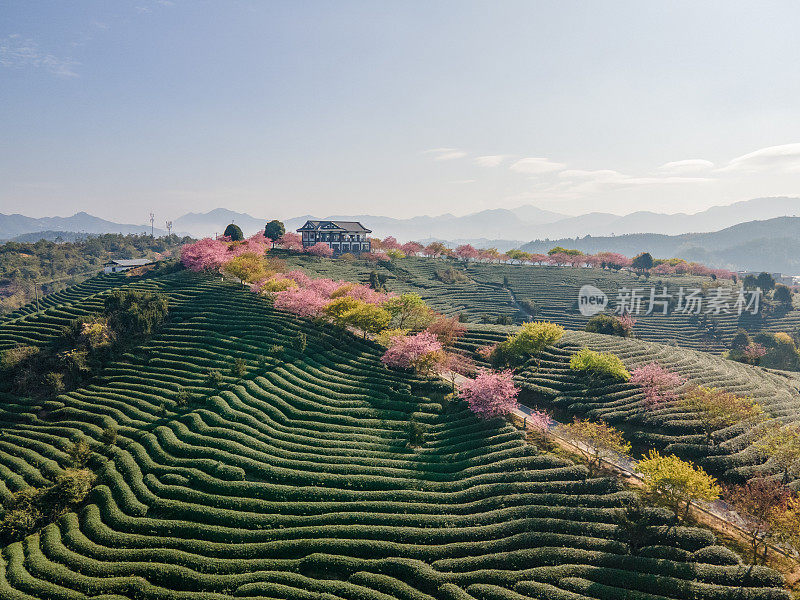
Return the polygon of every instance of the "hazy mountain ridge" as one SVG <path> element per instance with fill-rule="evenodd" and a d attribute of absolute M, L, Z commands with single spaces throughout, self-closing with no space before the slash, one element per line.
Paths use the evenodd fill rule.
<path fill-rule="evenodd" d="M 59 231 L 90 234 L 111 233 L 120 233 L 124 234 L 150 232 L 150 225 L 120 224 L 97 217 L 84 212 L 79 212 L 69 217 L 49 217 L 35 218 L 17 214 L 8 215 L 0 213 L 0 239 L 8 239 L 15 238 L 24 234 L 40 232 Z M 156 227 L 154 232 L 158 235 L 163 235 L 167 232 Z"/>
<path fill-rule="evenodd" d="M 778 271 L 788 274 L 800 274 L 800 217 L 779 217 L 771 219 L 740 223 L 715 232 L 691 233 L 672 236 L 660 234 L 645 233 L 616 236 L 586 236 L 579 238 L 564 238 L 552 240 L 539 240 L 523 245 L 522 250 L 535 253 L 545 253 L 554 246 L 573 248 L 590 253 L 605 251 L 617 252 L 631 256 L 647 250 L 656 258 L 677 257 L 700 262 L 712 266 L 737 270 L 765 270 Z"/>
<path fill-rule="evenodd" d="M 641 211 L 622 216 L 603 212 L 595 212 L 573 217 L 527 205 L 512 209 L 489 209 L 462 216 L 447 214 L 432 216 L 418 216 L 406 219 L 364 214 L 353 215 L 299 216 L 284 220 L 288 232 L 296 229 L 309 219 L 319 218 L 361 221 L 377 237 L 393 236 L 402 241 L 428 239 L 459 241 L 488 240 L 507 241 L 581 237 L 586 235 L 605 236 L 650 232 L 668 235 L 716 231 L 739 223 L 776 217 L 800 215 L 800 198 L 774 197 L 742 201 L 726 206 L 718 206 L 693 214 L 669 214 Z M 0 215 L 0 238 L 8 239 L 27 233 L 47 230 L 98 233 L 114 232 L 135 233 L 148 230 L 148 225 L 133 225 L 117 224 L 82 212 L 70 217 L 48 217 L 37 219 L 20 215 Z M 188 213 L 175 219 L 173 232 L 190 234 L 196 237 L 212 236 L 223 231 L 228 222 L 236 222 L 248 236 L 262 229 L 271 216 L 260 218 L 224 208 L 218 208 L 205 213 Z"/>
<path fill-rule="evenodd" d="M 665 214 L 641 211 L 622 216 L 600 212 L 573 217 L 527 205 L 513 209 L 490 209 L 463 216 L 448 214 L 401 219 L 374 215 L 330 215 L 322 218 L 360 221 L 378 237 L 394 236 L 399 240 L 446 241 L 451 245 L 467 243 L 482 247 L 495 247 L 502 251 L 522 246 L 531 251 L 545 251 L 556 245 L 564 245 L 592 252 L 609 250 L 631 255 L 646 250 L 659 257 L 676 256 L 729 268 L 800 271 L 800 262 L 793 259 L 800 254 L 794 251 L 800 229 L 786 224 L 778 219 L 787 215 L 800 215 L 800 198 L 776 197 L 754 199 L 711 208 L 694 214 Z M 53 231 L 96 233 L 139 233 L 150 230 L 148 226 L 119 224 L 81 212 L 69 217 L 48 217 L 37 219 L 20 215 L 0 215 L 0 239 L 17 238 L 34 239 L 38 233 L 53 239 Z M 188 213 L 174 220 L 173 232 L 201 237 L 222 233 L 229 222 L 236 222 L 247 236 L 259 232 L 272 217 L 261 218 L 223 208 L 218 208 L 205 213 Z M 308 220 L 320 217 L 305 215 L 284 220 L 287 231 L 294 231 Z M 166 233 L 161 229 L 156 229 L 157 236 Z M 533 240 L 526 244 L 519 240 Z"/>

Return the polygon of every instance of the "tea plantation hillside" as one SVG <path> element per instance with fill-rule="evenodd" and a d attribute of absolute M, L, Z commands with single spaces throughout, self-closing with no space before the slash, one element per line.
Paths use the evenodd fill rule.
<path fill-rule="evenodd" d="M 750 441 L 756 432 L 751 423 L 743 423 L 716 431 L 714 445 L 708 445 L 697 416 L 675 402 L 659 407 L 646 406 L 641 388 L 634 384 L 599 380 L 589 381 L 569 368 L 570 356 L 584 347 L 603 352 L 611 352 L 621 358 L 629 370 L 655 362 L 687 379 L 684 389 L 692 384 L 721 388 L 739 395 L 752 397 L 763 407 L 765 420 L 758 428 L 766 428 L 770 421 L 785 423 L 800 423 L 800 395 L 797 376 L 793 373 L 765 370 L 701 352 L 637 340 L 584 332 L 567 331 L 561 340 L 542 354 L 540 365 L 533 359 L 517 372 L 516 381 L 526 391 L 522 402 L 554 410 L 566 420 L 574 416 L 600 418 L 625 430 L 630 441 L 640 448 L 655 447 L 699 463 L 711 472 L 728 480 L 739 482 L 763 470 L 769 471 L 771 464 L 753 450 Z M 471 353 L 479 347 L 503 340 L 515 328 L 486 325 L 473 325 L 459 343 L 460 350 Z"/>
<path fill-rule="evenodd" d="M 620 514 L 633 497 L 610 478 L 586 478 L 586 468 L 548 454 L 539 454 L 505 421 L 480 422 L 459 403 L 443 407 L 440 385 L 384 369 L 376 345 L 272 310 L 269 301 L 218 277 L 179 272 L 125 284 L 167 294 L 171 312 L 162 330 L 114 362 L 89 385 L 44 401 L 4 393 L 0 403 L 0 497 L 6 502 L 15 491 L 52 482 L 71 462 L 67 452 L 78 437 L 88 438 L 93 453 L 88 463 L 98 482 L 81 505 L 49 525 L 0 550 L 0 597 L 4 599 L 285 599 L 412 600 L 609 599 L 785 599 L 781 576 L 767 568 L 743 566 L 705 530 L 678 526 L 663 510 L 627 511 L 634 528 Z M 99 309 L 103 291 L 0 323 L 0 347 L 9 349 L 21 341 L 43 345 L 58 335 L 58 325 Z M 111 444 L 103 431 L 117 426 L 118 438 Z"/>
<path fill-rule="evenodd" d="M 641 288 L 649 301 L 650 288 L 667 286 L 668 292 L 676 296 L 679 288 L 704 288 L 714 283 L 710 278 L 685 275 L 653 276 L 646 280 L 630 272 L 583 268 L 482 263 L 466 263 L 445 260 L 407 257 L 375 265 L 360 261 L 323 260 L 312 257 L 290 257 L 290 263 L 318 275 L 355 281 L 367 282 L 372 271 L 385 280 L 387 290 L 398 292 L 416 292 L 438 311 L 448 315 L 462 314 L 472 323 L 506 316 L 516 325 L 532 318 L 545 319 L 575 330 L 583 329 L 589 319 L 577 310 L 578 290 L 587 283 L 605 291 L 612 303 L 621 288 Z M 733 335 L 740 326 L 752 331 L 761 330 L 792 332 L 800 328 L 800 310 L 773 311 L 763 319 L 746 313 L 740 317 L 735 311 L 727 314 L 693 315 L 673 312 L 667 316 L 657 314 L 643 315 L 648 303 L 642 302 L 642 315 L 637 315 L 636 333 L 642 339 L 708 351 L 718 352 L 728 348 Z M 466 281 L 446 283 L 440 279 L 441 271 L 449 267 L 465 275 Z M 719 282 L 728 287 L 731 282 Z"/>

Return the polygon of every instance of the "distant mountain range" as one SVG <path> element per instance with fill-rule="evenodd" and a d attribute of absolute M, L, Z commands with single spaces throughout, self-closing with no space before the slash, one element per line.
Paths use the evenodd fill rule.
<path fill-rule="evenodd" d="M 58 231 L 89 234 L 112 233 L 120 233 L 124 234 L 150 232 L 150 225 L 119 224 L 89 214 L 85 212 L 80 212 L 68 217 L 52 217 L 34 218 L 16 214 L 6 215 L 0 213 L 0 240 L 8 240 L 24 234 Z M 157 235 L 165 235 L 166 231 L 156 228 L 154 232 Z"/>
<path fill-rule="evenodd" d="M 526 234 L 532 227 L 565 219 L 566 215 L 529 206 L 524 206 L 517 209 L 491 209 L 460 217 L 449 214 L 434 216 L 421 216 L 403 219 L 371 215 L 333 215 L 321 216 L 305 215 L 284 220 L 285 228 L 290 231 L 297 229 L 310 219 L 326 219 L 359 221 L 373 231 L 373 235 L 382 238 L 391 235 L 403 241 L 428 237 L 440 239 L 471 238 L 487 236 L 510 239 L 533 239 Z M 225 209 L 219 208 L 206 213 L 190 213 L 174 220 L 175 231 L 186 231 L 196 236 L 211 236 L 222 231 L 228 223 L 233 222 L 240 226 L 245 234 L 251 234 L 264 228 L 268 218 L 259 219 L 245 213 L 238 213 Z"/>
<path fill-rule="evenodd" d="M 284 220 L 287 230 L 295 230 L 309 219 L 325 219 L 356 220 L 372 230 L 375 237 L 393 236 L 401 241 L 431 239 L 476 243 L 493 239 L 503 246 L 502 241 L 548 239 L 588 236 L 606 236 L 653 232 L 668 235 L 716 231 L 742 222 L 785 216 L 800 216 L 800 198 L 772 197 L 743 201 L 725 206 L 718 206 L 693 214 L 669 214 L 641 211 L 622 216 L 609 213 L 596 212 L 578 216 L 569 216 L 528 205 L 513 209 L 490 209 L 460 217 L 449 214 L 401 219 L 372 215 L 306 215 Z M 267 218 L 259 219 L 245 213 L 238 213 L 225 209 L 216 209 L 207 213 L 190 213 L 175 220 L 175 230 L 188 232 L 196 236 L 207 236 L 219 232 L 230 222 L 235 222 L 248 234 L 254 233 L 265 226 Z"/>
<path fill-rule="evenodd" d="M 523 246 L 530 250 L 544 251 L 558 244 L 591 251 L 614 250 L 630 255 L 646 249 L 658 257 L 677 256 L 723 266 L 745 269 L 767 269 L 800 272 L 800 264 L 795 265 L 797 231 L 791 217 L 800 216 L 800 198 L 772 197 L 744 201 L 725 206 L 718 206 L 693 214 L 665 214 L 641 211 L 622 216 L 600 212 L 571 216 L 530 206 L 513 209 L 490 209 L 463 216 L 448 214 L 401 219 L 371 215 L 330 215 L 321 218 L 359 221 L 373 231 L 375 237 L 395 236 L 400 242 L 415 239 L 420 241 L 441 240 L 451 244 L 466 243 L 503 250 Z M 69 217 L 32 218 L 21 215 L 0 215 L 0 239 L 36 239 L 37 234 L 54 240 L 54 232 L 72 232 L 76 234 L 121 233 L 141 233 L 150 229 L 147 225 L 119 224 L 81 212 Z M 234 222 L 248 235 L 261 231 L 270 217 L 259 218 L 222 208 L 205 213 L 189 213 L 174 220 L 173 233 L 203 237 L 222 233 L 227 224 Z M 287 231 L 294 231 L 307 220 L 321 217 L 305 215 L 284 220 Z M 155 229 L 156 235 L 164 235 L 164 230 Z M 780 238 L 783 245 L 772 249 Z M 789 217 L 787 222 L 778 217 Z"/>
<path fill-rule="evenodd" d="M 780 217 L 772 219 L 753 221 L 738 224 L 715 232 L 682 234 L 673 236 L 649 233 L 633 234 L 609 237 L 586 236 L 579 238 L 566 238 L 531 242 L 522 246 L 523 250 L 534 253 L 545 253 L 555 246 L 577 249 L 589 253 L 604 251 L 618 252 L 631 257 L 645 250 L 657 258 L 678 257 L 712 266 L 737 270 L 771 270 L 793 275 L 800 274 L 800 217 Z"/>

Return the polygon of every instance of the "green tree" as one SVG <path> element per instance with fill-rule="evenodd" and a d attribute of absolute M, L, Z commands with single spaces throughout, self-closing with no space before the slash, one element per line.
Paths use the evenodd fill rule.
<path fill-rule="evenodd" d="M 92 455 L 92 451 L 87 440 L 84 438 L 80 438 L 73 443 L 67 450 L 67 454 L 70 459 L 71 465 L 79 469 L 85 468 Z"/>
<path fill-rule="evenodd" d="M 688 390 L 682 398 L 681 403 L 685 408 L 695 413 L 709 445 L 715 445 L 714 431 L 735 424 L 741 421 L 758 418 L 762 415 L 764 409 L 751 397 L 743 397 L 721 389 L 697 386 Z"/>
<path fill-rule="evenodd" d="M 231 366 L 230 372 L 232 376 L 238 378 L 242 378 L 246 374 L 247 368 L 247 364 L 245 360 L 241 357 L 236 357 L 233 364 Z"/>
<path fill-rule="evenodd" d="M 778 469 L 782 476 L 782 484 L 787 486 L 792 467 L 800 460 L 800 425 L 790 425 L 782 426 L 776 423 L 770 425 L 762 436 L 753 445 L 756 450 L 767 458 L 772 466 Z"/>
<path fill-rule="evenodd" d="M 357 305 L 346 312 L 343 317 L 346 323 L 355 327 L 363 332 L 365 339 L 368 333 L 377 333 L 387 327 L 391 320 L 391 316 L 389 312 L 382 307 L 358 301 Z"/>
<path fill-rule="evenodd" d="M 396 297 L 390 298 L 383 306 L 389 313 L 392 319 L 391 324 L 393 328 L 404 329 L 412 331 L 418 331 L 425 328 L 434 318 L 433 312 L 419 295 L 414 293 L 406 293 Z"/>
<path fill-rule="evenodd" d="M 529 357 L 536 357 L 538 366 L 538 355 L 548 346 L 555 344 L 563 336 L 564 328 L 556 324 L 544 321 L 527 322 L 515 333 L 511 335 L 497 346 L 492 353 L 490 360 L 495 368 L 514 366 L 519 364 Z"/>
<path fill-rule="evenodd" d="M 130 289 L 132 290 L 115 290 L 106 297 L 104 305 L 107 322 L 118 338 L 127 337 L 135 337 L 152 334 L 166 319 L 168 312 L 168 301 L 166 297 L 156 293 Z"/>
<path fill-rule="evenodd" d="M 792 307 L 792 296 L 791 292 L 787 286 L 781 284 L 777 284 L 774 291 L 773 300 L 784 308 L 789 309 Z"/>
<path fill-rule="evenodd" d="M 630 374 L 619 357 L 611 353 L 597 352 L 584 347 L 570 358 L 570 369 L 579 372 L 586 374 L 593 378 L 604 378 L 622 381 L 628 381 L 630 378 Z"/>
<path fill-rule="evenodd" d="M 771 290 L 775 287 L 775 282 L 773 278 L 769 273 L 765 272 L 761 272 L 756 279 L 756 287 L 758 287 L 764 292 Z"/>
<path fill-rule="evenodd" d="M 226 228 L 223 235 L 230 238 L 233 241 L 240 241 L 244 240 L 244 235 L 241 229 L 237 224 L 231 223 Z"/>
<path fill-rule="evenodd" d="M 715 479 L 698 466 L 690 462 L 682 460 L 674 455 L 662 456 L 655 450 L 650 450 L 646 458 L 639 462 L 638 469 L 643 474 L 645 492 L 658 502 L 662 503 L 677 513 L 687 517 L 692 501 L 714 501 L 720 496 L 721 490 Z"/>
<path fill-rule="evenodd" d="M 333 321 L 333 323 L 341 327 L 345 326 L 347 324 L 347 320 L 345 316 L 349 311 L 359 305 L 359 301 L 351 296 L 343 296 L 336 298 L 326 305 L 324 309 L 325 314 Z"/>
<path fill-rule="evenodd" d="M 246 252 L 236 257 L 224 266 L 224 271 L 243 281 L 241 282 L 253 283 L 267 277 L 268 273 L 262 256 L 252 252 Z"/>
<path fill-rule="evenodd" d="M 384 286 L 385 281 L 383 281 L 381 277 L 375 270 L 371 270 L 369 277 L 369 286 L 375 290 L 382 290 Z"/>
<path fill-rule="evenodd" d="M 633 258 L 631 265 L 633 268 L 641 272 L 647 271 L 653 267 L 653 258 L 651 254 L 647 252 L 642 252 Z"/>
<path fill-rule="evenodd" d="M 281 221 L 277 220 L 272 220 L 267 223 L 264 232 L 264 236 L 272 241 L 272 242 L 274 248 L 275 241 L 282 237 L 285 233 L 285 226 Z"/>
<path fill-rule="evenodd" d="M 744 328 L 739 328 L 731 343 L 731 349 L 743 351 L 748 346 L 753 342 L 748 332 Z"/>
<path fill-rule="evenodd" d="M 626 328 L 618 317 L 612 315 L 602 314 L 598 314 L 591 317 L 586 324 L 585 331 L 589 332 L 622 337 L 629 337 L 630 333 L 630 329 Z"/>
<path fill-rule="evenodd" d="M 584 253 L 576 249 L 567 249 L 560 246 L 556 246 L 548 251 L 548 255 L 563 254 L 571 256 L 580 256 Z"/>
<path fill-rule="evenodd" d="M 115 445 L 118 438 L 118 428 L 114 425 L 108 425 L 101 433 L 101 441 L 107 446 L 111 446 Z"/>
<path fill-rule="evenodd" d="M 725 499 L 737 512 L 741 518 L 741 526 L 746 531 L 749 538 L 752 552 L 751 559 L 751 564 L 757 564 L 761 554 L 761 562 L 765 565 L 769 539 L 775 539 L 779 534 L 781 529 L 779 525 L 789 497 L 789 491 L 777 481 L 761 477 L 752 479 L 743 485 L 736 485 L 728 487 L 725 491 Z"/>
<path fill-rule="evenodd" d="M 756 277 L 752 275 L 747 275 L 742 279 L 742 284 L 745 289 L 754 289 L 759 287 L 758 282 Z"/>
<path fill-rule="evenodd" d="M 590 477 L 594 475 L 602 464 L 602 460 L 617 453 L 626 454 L 630 452 L 632 446 L 625 440 L 621 431 L 603 421 L 582 420 L 575 418 L 573 423 L 565 424 L 558 427 L 558 431 L 570 440 L 576 442 L 574 446 L 587 463 Z"/>

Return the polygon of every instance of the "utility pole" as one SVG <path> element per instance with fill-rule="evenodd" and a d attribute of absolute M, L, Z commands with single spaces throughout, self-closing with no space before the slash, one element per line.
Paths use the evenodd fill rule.
<path fill-rule="evenodd" d="M 168 236 L 171 236 L 171 231 L 173 226 L 173 222 L 171 221 L 166 221 L 165 225 L 168 232 Z"/>
<path fill-rule="evenodd" d="M 153 212 L 152 212 L 149 213 L 151 226 L 151 237 L 154 237 L 154 218 L 155 216 Z"/>

